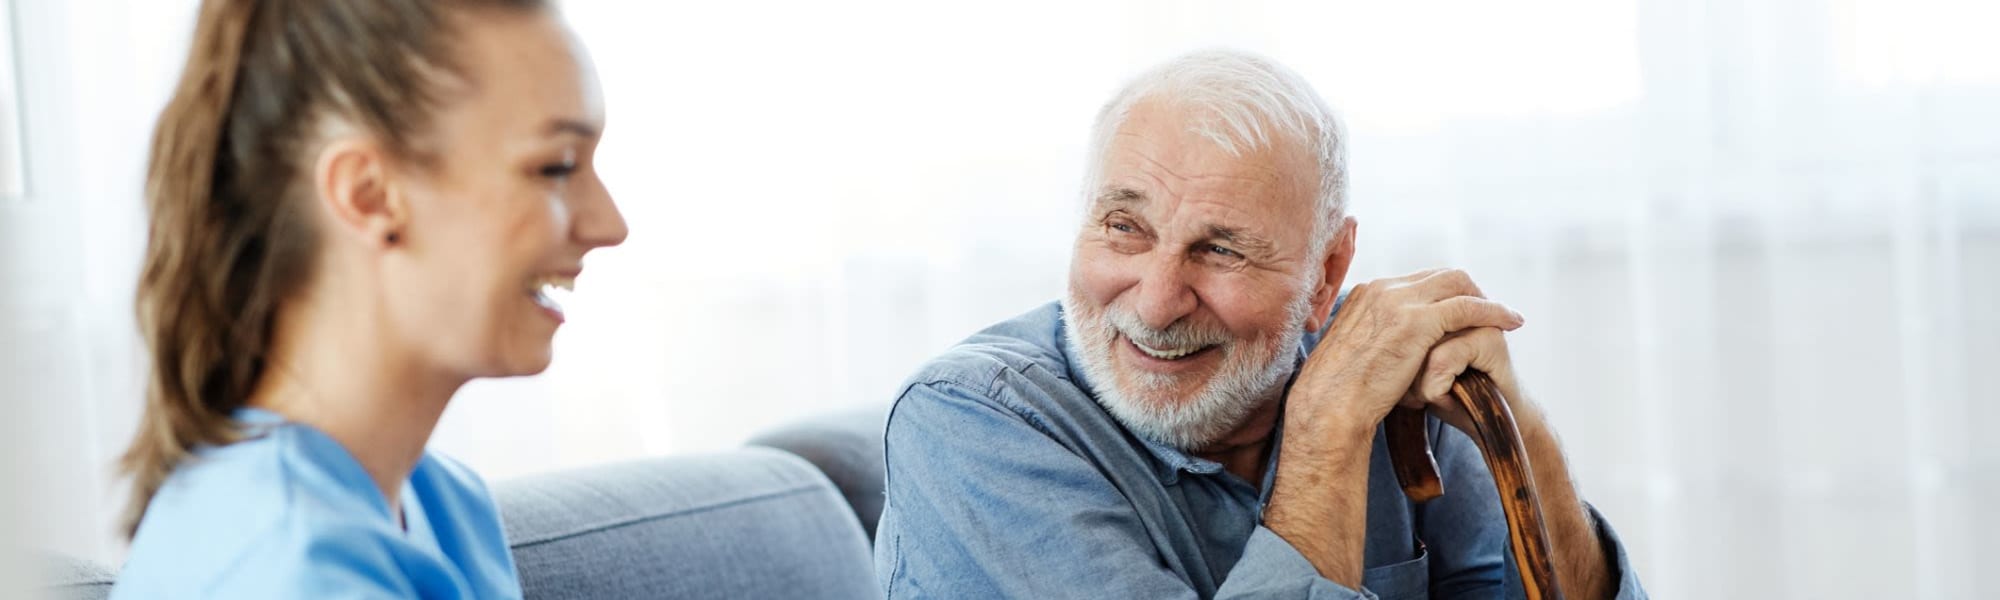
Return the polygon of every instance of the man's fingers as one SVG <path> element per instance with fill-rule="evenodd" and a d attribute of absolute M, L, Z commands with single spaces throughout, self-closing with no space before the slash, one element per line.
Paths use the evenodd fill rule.
<path fill-rule="evenodd" d="M 1412 388 L 1413 393 L 1426 401 L 1438 398 L 1448 391 L 1450 384 L 1466 367 L 1470 360 L 1470 351 L 1462 341 L 1468 330 L 1449 333 L 1427 354 L 1424 364 Z"/>
<path fill-rule="evenodd" d="M 1451 269 L 1447 268 L 1428 268 L 1405 275 L 1386 280 L 1405 284 L 1411 284 L 1423 281 Z"/>
<path fill-rule="evenodd" d="M 1433 373 L 1437 371 L 1452 371 L 1451 363 L 1458 362 L 1454 357 L 1460 351 L 1454 341 L 1466 332 L 1453 332 L 1448 334 L 1425 355 L 1424 360 L 1399 405 L 1413 407 L 1422 407 L 1428 405 L 1430 400 L 1438 395 L 1432 389 Z"/>
<path fill-rule="evenodd" d="M 1420 272 L 1417 280 L 1413 283 L 1425 298 L 1431 300 L 1440 300 L 1456 296 L 1484 297 L 1482 291 L 1467 273 L 1458 269 L 1445 268 Z"/>
<path fill-rule="evenodd" d="M 1480 327 L 1490 327 L 1508 331 L 1519 328 L 1524 322 L 1523 316 L 1500 303 L 1482 298 L 1467 296 L 1457 296 L 1434 303 L 1437 326 L 1440 332 L 1447 333 Z"/>
<path fill-rule="evenodd" d="M 1482 327 L 1452 334 L 1434 348 L 1427 357 L 1424 369 L 1417 385 L 1417 393 L 1426 399 L 1437 399 L 1447 394 L 1456 378 L 1468 369 L 1477 369 L 1492 374 L 1507 367 L 1507 357 L 1504 336 L 1498 328 Z"/>
<path fill-rule="evenodd" d="M 1414 409 L 1423 409 L 1427 407 L 1429 403 L 1426 397 L 1421 395 L 1417 384 L 1413 384 L 1404 394 L 1401 399 L 1397 402 L 1397 406 Z"/>

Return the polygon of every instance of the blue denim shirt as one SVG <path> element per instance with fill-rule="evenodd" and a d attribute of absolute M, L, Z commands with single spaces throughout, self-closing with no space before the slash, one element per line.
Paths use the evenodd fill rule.
<path fill-rule="evenodd" d="M 1352 590 L 1320 576 L 1303 555 L 1259 520 L 1278 452 L 1273 452 L 1262 483 L 1245 482 L 1215 462 L 1135 437 L 1098 404 L 1065 342 L 1059 304 L 1053 303 L 982 331 L 920 368 L 893 405 L 885 434 L 887 500 L 876 537 L 877 574 L 889 598 L 1481 598 L 1522 596 L 1495 487 L 1475 444 L 1460 431 L 1430 419 L 1432 447 L 1448 493 L 1423 505 L 1410 502 L 1396 483 L 1378 427 L 1369 475 L 1363 589 Z M 1598 517 L 1601 538 L 1616 561 L 1619 598 L 1645 598 L 1616 534 Z M 1297 356 L 1300 361 L 1319 339 L 1308 335 Z"/>

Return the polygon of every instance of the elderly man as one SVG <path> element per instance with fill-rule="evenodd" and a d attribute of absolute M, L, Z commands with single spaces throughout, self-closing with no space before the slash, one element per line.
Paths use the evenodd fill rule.
<path fill-rule="evenodd" d="M 918 370 L 893 406 L 886 432 L 887 502 L 876 541 L 877 574 L 890 598 L 1350 598 L 1491 597 L 1522 594 L 1493 480 L 1447 394 L 1449 382 L 1469 367 L 1490 374 L 1511 402 L 1543 501 L 1557 575 L 1572 598 L 1644 597 L 1614 534 L 1577 495 L 1555 435 L 1512 373 L 1502 332 L 1522 326 L 1522 316 L 1483 296 L 1464 272 L 1436 270 L 1357 285 L 1343 297 L 1339 292 L 1355 252 L 1356 222 L 1345 213 L 1343 152 L 1338 126 L 1324 102 L 1294 73 L 1259 56 L 1206 51 L 1176 59 L 1138 78 L 1112 100 L 1098 117 L 1066 298 L 980 332 Z M 1397 404 L 1430 407 L 1432 448 L 1451 493 L 1416 505 L 1401 493 L 1387 459 L 1381 422 Z"/>

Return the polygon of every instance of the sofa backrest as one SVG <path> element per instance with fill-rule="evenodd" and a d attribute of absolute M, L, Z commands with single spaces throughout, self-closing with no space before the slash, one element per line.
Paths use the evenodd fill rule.
<path fill-rule="evenodd" d="M 609 598 L 879 598 L 868 541 L 846 500 L 819 470 L 792 454 L 766 448 L 749 448 L 718 454 L 650 459 L 556 472 L 504 481 L 492 485 L 527 599 Z M 108 595 L 113 572 L 90 561 L 51 555 L 44 560 L 41 595 L 59 600 L 101 600 Z"/>
<path fill-rule="evenodd" d="M 777 448 L 800 456 L 825 473 L 847 500 L 871 541 L 884 504 L 884 435 L 888 406 L 871 406 L 816 416 L 758 434 L 749 440 L 748 444 Z"/>
<path fill-rule="evenodd" d="M 720 454 L 652 459 L 558 472 L 500 482 L 493 487 L 528 599 L 602 598 L 879 598 L 868 541 L 847 502 L 819 470 L 790 453 L 764 448 L 747 448 Z"/>
<path fill-rule="evenodd" d="M 37 589 L 37 597 L 49 600 L 102 600 L 108 597 L 114 578 L 112 571 L 92 561 L 62 555 L 44 554 L 37 557 L 39 574 L 42 578 Z"/>

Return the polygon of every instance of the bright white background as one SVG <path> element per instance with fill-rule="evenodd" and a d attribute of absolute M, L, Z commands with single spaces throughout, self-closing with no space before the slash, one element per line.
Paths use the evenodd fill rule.
<path fill-rule="evenodd" d="M 1343 114 L 1351 129 L 1354 211 L 1362 222 L 1358 278 L 1383 277 L 1433 265 L 1459 265 L 1530 319 L 1510 340 L 1530 390 L 1554 412 L 1588 497 L 1612 517 L 1658 597 L 1973 597 L 1979 567 L 1998 564 L 2000 449 L 1981 425 L 2000 418 L 1989 367 L 2000 360 L 2000 36 L 1992 3 L 1895 0 L 1520 0 L 1513 2 L 570 2 L 567 14 L 597 57 L 612 115 L 600 162 L 634 232 L 628 245 L 593 255 L 550 371 L 535 378 L 474 383 L 460 394 L 434 442 L 494 479 L 620 458 L 732 448 L 754 431 L 830 409 L 886 403 L 916 364 L 974 330 L 1057 297 L 1064 277 L 1089 118 L 1123 79 L 1181 51 L 1217 44 L 1260 50 L 1302 71 Z M 21 475 L 6 484 L 13 520 L 34 546 L 112 561 L 123 553 L 109 525 L 124 494 L 109 472 L 140 407 L 142 370 L 129 304 L 144 232 L 139 198 L 146 136 L 184 57 L 192 0 L 14 1 L 27 197 L 0 200 L 0 432 Z"/>

